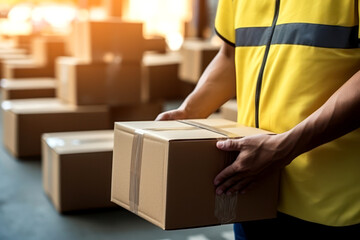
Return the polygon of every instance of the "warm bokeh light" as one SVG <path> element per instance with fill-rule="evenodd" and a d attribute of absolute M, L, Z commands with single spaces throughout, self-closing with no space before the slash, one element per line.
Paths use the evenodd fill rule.
<path fill-rule="evenodd" d="M 8 16 L 9 21 L 14 22 L 24 22 L 30 19 L 32 11 L 32 6 L 29 4 L 20 4 L 15 6 L 9 11 Z"/>
<path fill-rule="evenodd" d="M 175 50 L 179 49 L 183 41 L 184 31 L 184 23 L 191 18 L 190 12 L 191 6 L 191 1 L 189 0 L 129 0 L 128 10 L 124 14 L 124 18 L 131 20 L 144 22 L 144 31 L 146 35 L 160 35 L 165 37 L 171 50 Z"/>

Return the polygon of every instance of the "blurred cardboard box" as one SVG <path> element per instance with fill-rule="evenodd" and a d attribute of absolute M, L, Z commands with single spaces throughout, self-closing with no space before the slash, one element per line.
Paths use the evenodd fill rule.
<path fill-rule="evenodd" d="M 32 47 L 32 59 L 26 59 L 8 60 L 3 62 L 3 77 L 8 78 L 20 78 L 43 77 L 55 77 L 55 60 L 57 57 L 66 55 L 65 50 L 65 43 L 63 39 L 54 37 L 39 37 L 34 39 Z"/>
<path fill-rule="evenodd" d="M 236 99 L 232 99 L 230 100 L 220 107 L 220 113 L 222 118 L 233 121 L 237 122 L 237 103 Z"/>
<path fill-rule="evenodd" d="M 18 48 L 3 48 L 1 49 L 0 50 L 0 55 L 9 54 L 26 54 L 27 52 L 27 50 L 26 49 Z"/>
<path fill-rule="evenodd" d="M 32 40 L 32 55 L 36 63 L 47 66 L 54 66 L 55 64 L 55 59 L 60 56 L 66 56 L 66 49 L 65 45 L 66 43 L 65 38 L 56 36 L 45 36 L 41 37 L 37 37 Z"/>
<path fill-rule="evenodd" d="M 58 212 L 63 212 L 97 208 L 112 207 L 116 205 L 110 202 L 111 182 L 111 176 L 113 144 L 113 130 L 105 130 L 103 131 L 87 131 L 77 132 L 47 133 L 42 135 L 42 163 L 43 185 L 45 193 L 47 194 Z"/>
<path fill-rule="evenodd" d="M 57 59 L 56 74 L 58 81 L 57 96 L 64 101 L 72 104 L 81 105 L 108 104 L 106 105 L 123 105 L 140 103 L 141 97 L 141 67 L 140 63 L 122 63 L 92 63 L 74 58 L 68 57 L 62 57 Z"/>
<path fill-rule="evenodd" d="M 2 102 L 3 120 L 3 130 L 4 128 L 3 142 L 6 148 L 16 157 L 40 156 L 41 152 L 41 136 L 43 133 L 54 132 L 75 131 L 96 130 L 109 129 L 108 107 L 102 106 L 90 106 L 82 107 L 65 104 L 59 100 L 54 98 L 42 98 L 40 99 L 10 100 Z"/>
<path fill-rule="evenodd" d="M 160 36 L 149 36 L 144 38 L 144 43 L 145 51 L 151 51 L 159 53 L 166 53 L 167 47 L 166 39 L 164 37 Z"/>
<path fill-rule="evenodd" d="M 139 216 L 163 229 L 175 229 L 196 227 L 261 219 L 274 218 L 277 212 L 278 189 L 280 172 L 274 172 L 259 179 L 256 186 L 245 194 L 240 194 L 216 196 L 213 182 L 214 178 L 220 171 L 233 162 L 237 155 L 232 152 L 221 151 L 215 147 L 219 138 L 237 138 L 262 133 L 270 133 L 259 129 L 245 127 L 228 120 L 218 119 L 204 119 L 202 120 L 170 121 L 136 122 L 116 122 L 115 127 L 112 178 L 112 185 L 111 200 L 117 204 L 133 212 Z"/>
<path fill-rule="evenodd" d="M 1 54 L 0 57 L 0 78 L 3 78 L 3 63 L 9 60 L 22 60 L 31 59 L 31 55 L 23 54 Z"/>
<path fill-rule="evenodd" d="M 183 58 L 182 62 L 180 66 L 179 75 L 181 80 L 186 81 L 193 83 L 197 83 L 200 77 L 206 68 L 219 51 L 220 47 L 211 43 L 212 42 L 201 40 L 185 40 L 180 51 Z"/>
<path fill-rule="evenodd" d="M 20 99 L 37 98 L 48 98 L 55 97 L 56 79 L 52 78 L 29 78 L 27 79 L 15 79 L 17 80 L 9 79 L 2 79 L 1 82 L 2 100 Z"/>
<path fill-rule="evenodd" d="M 105 60 L 109 55 L 118 56 L 125 62 L 140 62 L 144 51 L 142 23 L 130 22 L 123 21 L 119 18 L 114 17 L 105 20 L 93 21 L 79 21 L 74 24 L 74 40 L 75 42 L 74 47 L 75 57 L 92 62 L 100 62 Z"/>
<path fill-rule="evenodd" d="M 130 105 L 118 106 L 113 106 L 109 107 L 111 126 L 114 126 L 114 123 L 118 121 L 143 121 L 147 120 L 149 121 L 154 120 L 157 116 L 159 114 L 164 111 L 163 110 L 163 102 L 161 101 L 151 101 L 153 102 L 148 102 Z"/>
<path fill-rule="evenodd" d="M 163 54 L 150 53 L 145 54 L 143 60 L 143 74 L 142 85 L 142 101 L 149 101 L 161 99 L 166 100 L 183 99 L 185 94 L 185 83 L 179 79 L 178 75 L 179 67 L 181 60 L 181 55 L 175 52 Z"/>

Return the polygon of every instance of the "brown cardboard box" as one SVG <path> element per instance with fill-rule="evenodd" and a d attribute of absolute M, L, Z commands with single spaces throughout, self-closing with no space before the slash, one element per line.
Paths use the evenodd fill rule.
<path fill-rule="evenodd" d="M 138 104 L 119 106 L 112 106 L 109 108 L 110 116 L 110 125 L 114 127 L 114 122 L 121 121 L 143 121 L 147 120 L 150 121 L 154 120 L 157 116 L 159 114 L 163 111 L 163 102 L 161 101 L 154 101 L 150 102 L 147 102 Z"/>
<path fill-rule="evenodd" d="M 182 99 L 184 96 L 184 87 L 185 83 L 179 79 L 178 75 L 179 65 L 181 62 L 181 55 L 177 53 L 173 52 L 173 53 L 162 54 L 150 53 L 144 55 L 143 62 L 143 67 L 142 98 L 143 101 L 151 101 L 160 99 L 165 100 Z"/>
<path fill-rule="evenodd" d="M 209 42 L 210 41 L 198 40 L 186 40 L 184 42 L 180 51 L 181 51 L 183 59 L 180 66 L 179 75 L 181 80 L 193 83 L 197 83 L 200 77 L 208 65 L 219 51 L 220 47 Z"/>
<path fill-rule="evenodd" d="M 237 122 L 237 104 L 236 99 L 232 99 L 230 100 L 220 107 L 220 111 L 222 118 L 233 121 Z"/>
<path fill-rule="evenodd" d="M 47 133 L 42 136 L 42 162 L 43 184 L 44 189 L 58 212 L 62 212 L 94 208 L 98 208 L 111 207 L 116 206 L 110 201 L 111 183 L 112 151 L 113 149 L 113 130 L 105 130 L 103 131 L 65 132 L 61 133 Z"/>
<path fill-rule="evenodd" d="M 144 46 L 146 51 L 152 51 L 160 53 L 166 53 L 167 47 L 166 39 L 164 37 L 160 36 L 148 36 L 150 37 L 145 37 L 144 42 Z"/>
<path fill-rule="evenodd" d="M 37 98 L 46 98 L 55 97 L 56 80 L 53 78 L 30 78 L 28 79 L 15 79 L 17 80 L 9 79 L 2 79 L 1 82 L 2 100 L 20 99 Z"/>
<path fill-rule="evenodd" d="M 122 61 L 131 62 L 137 62 L 141 61 L 143 52 L 143 38 L 142 23 L 130 22 L 126 22 L 118 18 L 115 17 L 104 20 L 98 21 L 80 21 L 75 23 L 74 28 L 75 33 L 74 34 L 75 43 L 74 47 L 75 53 L 75 57 L 93 62 L 104 61 L 104 59 L 108 54 L 121 55 Z"/>
<path fill-rule="evenodd" d="M 37 37 L 33 39 L 32 44 L 32 55 L 34 59 L 35 62 L 41 65 L 48 66 L 54 66 L 55 62 L 55 59 L 60 56 L 64 56 L 66 55 L 65 46 L 65 39 L 61 37 L 53 36 L 45 36 L 43 37 Z"/>
<path fill-rule="evenodd" d="M 101 130 L 109 128 L 108 108 L 104 106 L 95 106 L 81 107 L 65 104 L 59 100 L 54 98 L 43 98 L 39 99 L 11 100 L 2 102 L 4 138 L 3 141 L 7 149 L 16 157 L 39 156 L 41 153 L 41 134 L 49 132 L 79 131 L 90 130 Z"/>
<path fill-rule="evenodd" d="M 94 105 L 101 104 L 114 105 L 135 104 L 140 102 L 141 98 L 141 90 L 140 86 L 141 82 L 141 67 L 140 63 L 91 63 L 71 57 L 62 57 L 57 59 L 56 75 L 58 80 L 57 96 L 66 102 L 78 105 Z"/>
<path fill-rule="evenodd" d="M 185 123 L 177 121 L 131 122 L 116 122 L 115 129 L 112 176 L 112 201 L 163 229 L 177 229 L 212 225 L 261 219 L 272 218 L 276 216 L 278 194 L 279 172 L 271 173 L 258 180 L 257 185 L 246 194 L 220 197 L 216 196 L 213 181 L 216 175 L 224 168 L 233 161 L 236 155 L 216 149 L 216 143 L 219 138 L 240 137 L 269 132 L 258 129 L 241 126 L 231 121 L 220 119 L 206 119 L 204 120 L 192 120 Z"/>
<path fill-rule="evenodd" d="M 21 54 L 1 54 L 0 57 L 0 78 L 3 78 L 3 63 L 8 60 L 17 60 L 30 59 L 31 57 L 31 55 Z"/>
<path fill-rule="evenodd" d="M 28 59 L 7 60 L 3 62 L 3 77 L 8 78 L 20 78 L 43 77 L 55 77 L 55 60 L 57 57 L 66 55 L 65 52 L 65 44 L 63 39 L 57 38 L 35 38 L 33 42 L 33 49 L 32 58 Z"/>

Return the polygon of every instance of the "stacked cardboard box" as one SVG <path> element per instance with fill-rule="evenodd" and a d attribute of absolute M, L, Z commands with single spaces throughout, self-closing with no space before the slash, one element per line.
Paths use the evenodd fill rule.
<path fill-rule="evenodd" d="M 164 229 L 175 229 L 205 226 L 261 219 L 272 218 L 276 216 L 279 178 L 280 172 L 276 171 L 260 177 L 256 186 L 245 194 L 216 196 L 213 181 L 215 177 L 220 171 L 233 162 L 237 155 L 231 152 L 222 151 L 216 148 L 217 139 L 238 138 L 258 134 L 268 134 L 269 132 L 254 128 L 244 127 L 234 122 L 222 119 L 205 119 L 201 120 L 144 122 L 116 122 L 115 127 L 112 178 L 111 200 L 117 204 L 133 212 L 139 216 Z"/>
<path fill-rule="evenodd" d="M 73 35 L 74 43 L 74 58 L 67 57 L 58 58 L 56 62 L 56 76 L 59 81 L 57 96 L 65 102 L 77 105 L 91 105 L 95 104 L 118 105 L 136 104 L 140 103 L 141 67 L 141 63 L 143 51 L 141 45 L 143 41 L 142 30 L 142 23 L 126 22 L 116 18 L 111 18 L 103 21 L 91 21 L 77 22 L 74 26 L 74 31 Z"/>
<path fill-rule="evenodd" d="M 16 78 L 39 77 L 54 77 L 55 73 L 55 59 L 59 56 L 65 56 L 65 43 L 63 38 L 57 37 L 51 37 L 46 36 L 42 37 L 37 37 L 33 39 L 32 46 L 32 61 L 26 62 L 25 65 L 23 60 L 14 60 L 10 62 L 3 62 L 3 77 L 8 78 Z"/>
<path fill-rule="evenodd" d="M 135 120 L 154 119 L 161 111 L 161 107 L 159 102 L 141 98 L 142 80 L 142 59 L 144 51 L 150 50 L 165 51 L 164 40 L 155 37 L 143 38 L 142 23 L 124 21 L 118 18 L 113 17 L 100 21 L 88 21 L 75 23 L 72 36 L 74 43 L 74 57 L 62 57 L 57 59 L 56 64 L 56 77 L 58 80 L 57 97 L 67 103 L 78 105 L 87 105 L 102 104 L 110 106 L 110 121 L 129 119 Z"/>
<path fill-rule="evenodd" d="M 39 156 L 41 153 L 41 135 L 50 132 L 76 131 L 91 130 L 101 130 L 109 128 L 109 114 L 107 106 L 85 106 L 81 107 L 62 103 L 59 99 L 51 98 L 10 100 L 2 102 L 4 138 L 3 142 L 5 146 L 14 156 L 18 157 Z"/>
<path fill-rule="evenodd" d="M 143 63 L 143 68 L 142 97 L 143 101 L 166 100 L 182 99 L 190 93 L 192 89 L 187 87 L 188 84 L 180 80 L 178 76 L 179 68 L 182 59 L 180 54 L 177 52 L 169 52 L 164 54 L 154 53 L 149 53 L 144 56 Z"/>
<path fill-rule="evenodd" d="M 237 122 L 237 103 L 236 99 L 232 99 L 230 100 L 220 107 L 220 113 L 222 118 L 233 121 Z"/>
<path fill-rule="evenodd" d="M 17 80 L 9 79 L 2 79 L 1 82 L 2 100 L 20 99 L 37 98 L 50 98 L 55 96 L 56 80 L 53 78 L 27 78 L 25 79 L 15 79 Z"/>
<path fill-rule="evenodd" d="M 189 82 L 195 84 L 197 83 L 200 77 L 208 65 L 212 60 L 218 52 L 220 48 L 218 45 L 215 45 L 208 41 L 202 40 L 191 40 L 189 39 L 184 41 L 181 50 L 180 49 L 183 58 L 180 67 L 179 73 L 181 80 Z"/>
<path fill-rule="evenodd" d="M 113 207 L 116 205 L 110 202 L 113 138 L 113 130 L 105 130 L 103 131 L 87 131 L 77 132 L 47 133 L 42 136 L 42 162 L 43 184 L 44 190 L 54 205 L 57 211 L 63 212 L 94 208 Z"/>

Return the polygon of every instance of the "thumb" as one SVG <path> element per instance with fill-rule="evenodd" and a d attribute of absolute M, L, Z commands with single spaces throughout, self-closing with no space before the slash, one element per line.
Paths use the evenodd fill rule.
<path fill-rule="evenodd" d="M 229 139 L 225 140 L 221 140 L 216 143 L 217 148 L 221 150 L 228 151 L 239 151 L 240 149 L 240 144 L 239 139 Z"/>

